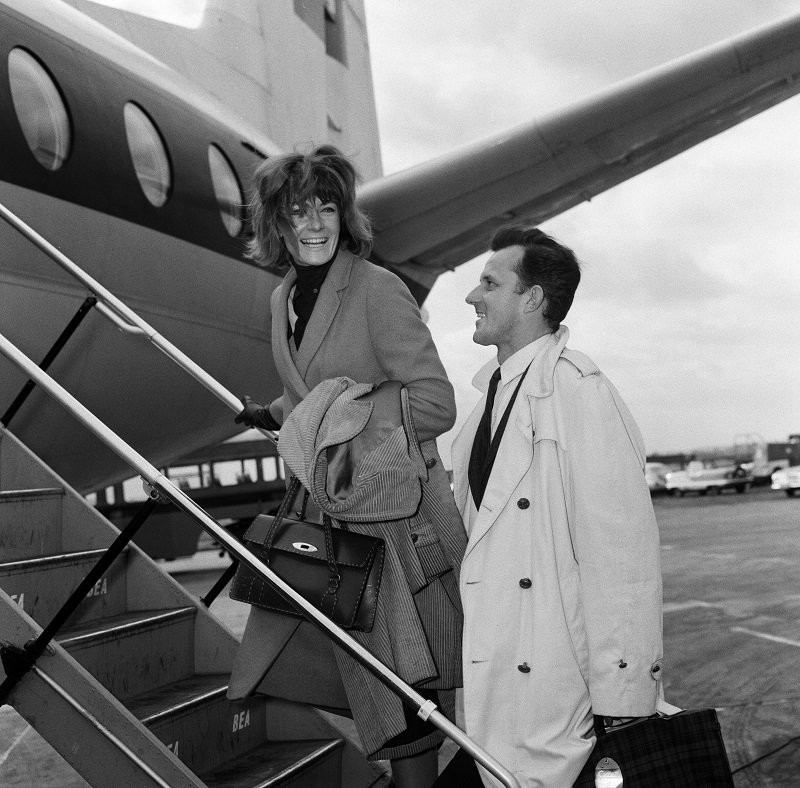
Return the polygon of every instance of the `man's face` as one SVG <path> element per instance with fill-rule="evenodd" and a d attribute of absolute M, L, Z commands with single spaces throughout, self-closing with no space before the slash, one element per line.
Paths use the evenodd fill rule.
<path fill-rule="evenodd" d="M 522 246 L 510 246 L 495 252 L 487 262 L 481 276 L 480 284 L 467 295 L 466 302 L 475 308 L 478 317 L 473 338 L 474 342 L 481 345 L 496 345 L 501 363 L 511 354 L 530 341 L 530 310 L 525 310 L 532 297 L 531 289 L 518 293 L 519 280 L 515 269 L 524 252 Z"/>

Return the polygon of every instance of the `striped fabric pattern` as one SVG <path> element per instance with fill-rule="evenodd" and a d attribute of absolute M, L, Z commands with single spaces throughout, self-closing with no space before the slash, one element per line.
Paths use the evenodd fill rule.
<path fill-rule="evenodd" d="M 417 443 L 405 390 L 399 392 L 404 423 L 387 433 L 387 438 L 357 463 L 351 495 L 344 501 L 331 501 L 325 489 L 325 449 L 352 438 L 365 428 L 372 408 L 354 400 L 374 387 L 359 384 L 343 376 L 321 382 L 298 405 L 282 427 L 278 451 L 286 463 L 310 489 L 311 499 L 337 523 L 345 523 L 350 530 L 386 539 L 386 555 L 375 620 L 371 633 L 354 632 L 349 633 L 410 685 L 438 690 L 443 713 L 453 713 L 455 688 L 461 684 L 460 644 L 462 615 L 457 582 L 457 566 L 464 548 L 463 528 L 437 454 L 428 474 L 424 457 L 430 459 L 431 445 L 421 450 Z M 353 716 L 360 736 L 373 758 L 405 757 L 428 748 L 442 740 L 438 730 L 415 742 L 391 748 L 381 746 L 406 729 L 402 701 L 351 657 L 336 648 L 334 652 L 351 708 L 362 710 Z"/>

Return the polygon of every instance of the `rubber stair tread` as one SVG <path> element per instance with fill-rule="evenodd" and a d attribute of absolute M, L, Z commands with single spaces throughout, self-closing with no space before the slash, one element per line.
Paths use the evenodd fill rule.
<path fill-rule="evenodd" d="M 146 724 L 150 724 L 162 716 L 206 701 L 211 698 L 224 697 L 228 687 L 229 673 L 219 674 L 196 674 L 181 680 L 159 687 L 126 700 L 125 705 L 138 719 Z"/>
<path fill-rule="evenodd" d="M 209 788 L 269 788 L 280 785 L 284 781 L 297 776 L 323 759 L 334 754 L 337 749 L 343 746 L 343 738 L 319 740 L 270 741 L 238 757 L 226 762 L 209 773 L 199 775 Z"/>
<path fill-rule="evenodd" d="M 85 622 L 76 625 L 64 627 L 55 639 L 60 643 L 88 637 L 99 637 L 122 630 L 146 627 L 149 623 L 162 622 L 166 623 L 188 617 L 193 617 L 196 613 L 196 609 L 193 605 L 184 607 L 136 611 L 129 611 L 125 613 Z"/>

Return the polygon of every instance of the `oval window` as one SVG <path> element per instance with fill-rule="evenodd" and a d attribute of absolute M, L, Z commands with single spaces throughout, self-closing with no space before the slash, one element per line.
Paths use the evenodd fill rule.
<path fill-rule="evenodd" d="M 171 168 L 165 145 L 155 125 L 144 111 L 138 105 L 128 102 L 124 108 L 124 119 L 127 139 L 136 174 L 142 189 L 149 202 L 156 207 L 162 206 L 168 198 L 172 183 Z"/>
<path fill-rule="evenodd" d="M 224 153 L 216 145 L 210 144 L 208 150 L 209 167 L 214 190 L 223 224 L 230 235 L 236 237 L 242 229 L 242 216 L 243 194 L 237 177 L 233 168 Z"/>
<path fill-rule="evenodd" d="M 70 151 L 71 141 L 70 123 L 66 105 L 56 84 L 42 64 L 26 50 L 15 48 L 10 51 L 8 59 L 10 88 L 16 114 L 25 139 L 37 161 L 46 169 L 55 170 L 62 166 Z"/>

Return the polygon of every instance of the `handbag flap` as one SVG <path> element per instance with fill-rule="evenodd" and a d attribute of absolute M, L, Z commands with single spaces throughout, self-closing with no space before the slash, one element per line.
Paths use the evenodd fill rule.
<path fill-rule="evenodd" d="M 272 550 L 301 555 L 307 558 L 327 562 L 324 528 L 322 524 L 284 518 L 277 528 L 272 541 Z M 346 531 L 333 527 L 332 532 L 336 562 L 341 565 L 360 567 L 367 565 L 372 561 L 376 550 L 383 545 L 382 540 L 351 531 Z M 262 514 L 257 516 L 244 535 L 245 541 L 257 543 L 263 547 L 275 516 Z"/>

